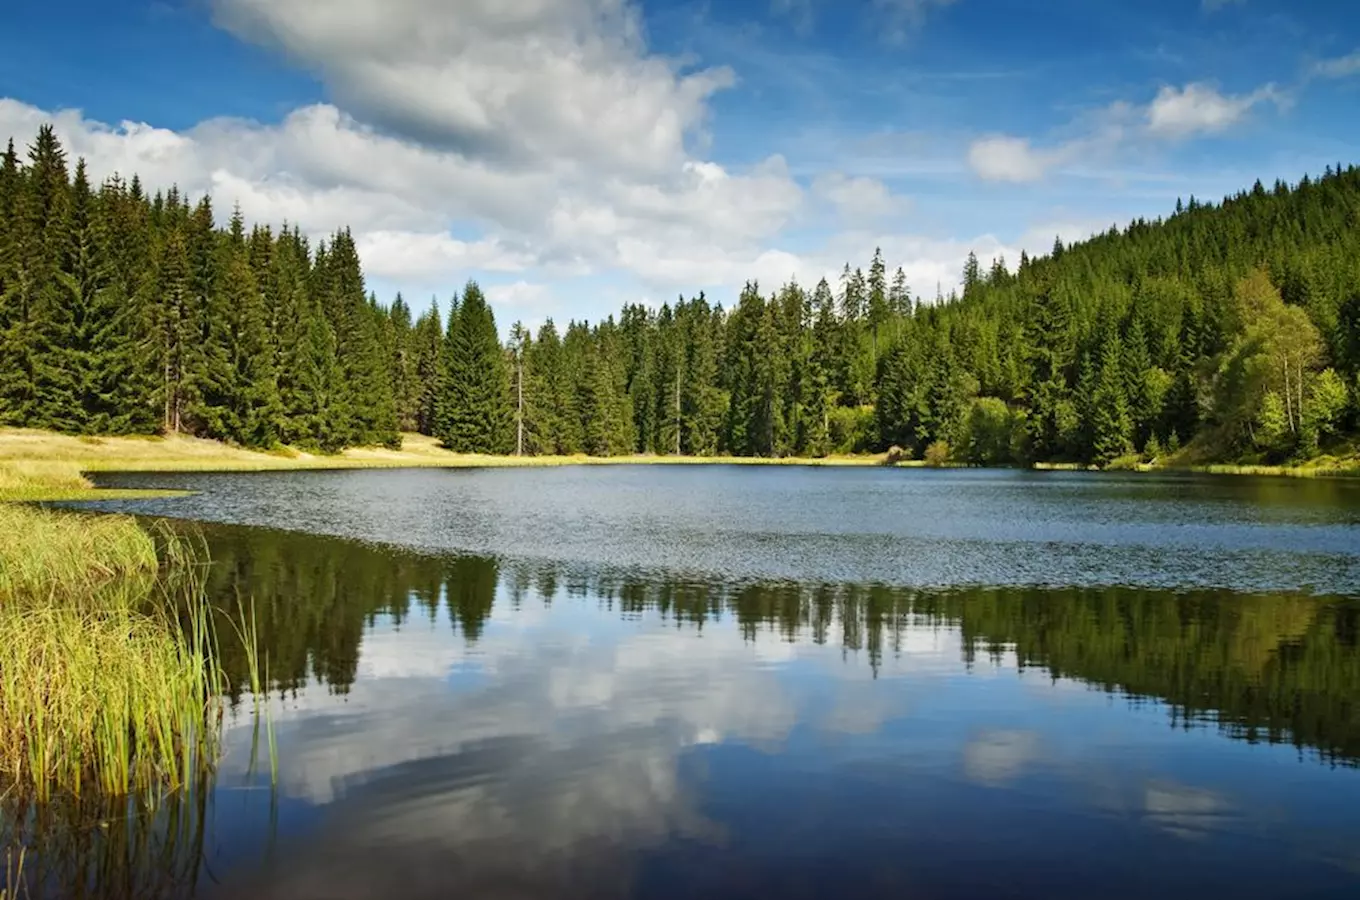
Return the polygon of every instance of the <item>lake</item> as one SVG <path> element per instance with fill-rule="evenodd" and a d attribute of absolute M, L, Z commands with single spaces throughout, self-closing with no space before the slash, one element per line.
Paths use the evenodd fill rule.
<path fill-rule="evenodd" d="M 214 561 L 208 588 L 225 609 L 252 599 L 268 668 L 276 779 L 246 692 L 228 717 L 225 758 L 215 780 L 187 802 L 112 820 L 45 856 L 53 884 L 97 883 L 102 895 L 246 898 L 605 897 L 1181 898 L 1360 897 L 1360 482 L 999 471 L 636 466 L 529 469 L 100 476 L 102 486 L 194 489 L 192 498 L 105 504 L 106 508 L 174 518 L 206 539 Z M 243 680 L 245 660 L 229 653 L 227 668 Z"/>

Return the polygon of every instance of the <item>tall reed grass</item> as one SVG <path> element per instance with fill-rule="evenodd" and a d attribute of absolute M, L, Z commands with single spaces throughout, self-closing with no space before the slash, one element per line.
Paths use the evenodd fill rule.
<path fill-rule="evenodd" d="M 11 607 L 17 602 L 41 599 L 91 597 L 101 588 L 121 578 L 144 582 L 154 579 L 161 565 L 153 537 L 127 516 L 95 516 L 60 513 L 9 504 L 0 504 L 0 605 Z"/>
<path fill-rule="evenodd" d="M 57 792 L 78 796 L 86 790 L 121 796 L 153 786 L 173 790 L 189 784 L 202 766 L 214 763 L 220 711 L 218 698 L 227 693 L 197 559 L 202 553 L 188 542 L 167 533 L 154 537 L 129 517 L 80 515 L 0 505 L 0 787 L 32 794 L 41 803 Z"/>
<path fill-rule="evenodd" d="M 190 783 L 199 766 L 215 757 L 215 697 L 220 694 L 210 634 L 205 631 L 207 615 L 195 615 L 196 624 L 185 630 L 162 613 L 147 613 L 123 604 L 96 611 L 61 605 L 17 606 L 0 607 L 0 778 L 31 792 L 41 802 L 57 790 L 77 795 L 90 788 L 118 796 L 152 785 L 175 790 Z"/>

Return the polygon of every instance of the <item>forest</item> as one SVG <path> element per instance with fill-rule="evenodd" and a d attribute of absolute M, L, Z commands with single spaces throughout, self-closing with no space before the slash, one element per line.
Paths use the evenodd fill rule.
<path fill-rule="evenodd" d="M 403 431 L 435 436 L 452 451 L 475 453 L 788 457 L 893 451 L 903 457 L 986 465 L 1062 462 L 1101 465 L 1176 457 L 1289 463 L 1353 445 L 1360 419 L 1360 168 L 1331 166 L 1318 178 L 1251 188 L 1215 204 L 1191 198 L 1166 219 L 1139 221 L 1035 258 L 968 260 L 958 290 L 929 299 L 911 296 L 903 271 L 889 272 L 881 254 L 809 289 L 791 282 L 768 294 L 753 281 L 728 308 L 700 294 L 652 309 L 636 303 L 599 322 L 544 323 L 534 334 L 516 322 L 504 342 L 482 290 L 472 281 L 445 303 L 382 302 L 367 290 L 355 242 L 347 228 L 314 245 L 295 227 L 246 227 L 239 210 L 220 226 L 210 198 L 146 190 L 137 175 L 92 184 L 83 159 L 72 164 L 52 129 L 44 126 L 22 158 L 11 140 L 0 164 L 0 424 L 80 434 L 188 434 L 259 449 L 286 445 L 327 452 L 363 445 L 399 446 Z"/>

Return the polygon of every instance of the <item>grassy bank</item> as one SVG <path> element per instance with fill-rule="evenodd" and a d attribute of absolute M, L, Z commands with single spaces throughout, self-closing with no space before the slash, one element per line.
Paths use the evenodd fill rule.
<path fill-rule="evenodd" d="M 442 449 L 434 438 L 416 434 L 404 434 L 402 449 L 356 448 L 329 455 L 284 448 L 271 452 L 252 451 L 212 441 L 185 437 L 78 437 L 28 429 L 0 429 L 0 501 L 110 499 L 176 495 L 172 492 L 94 490 L 84 473 L 113 472 L 206 472 L 412 468 L 551 467 L 573 465 L 696 465 L 713 464 L 766 466 L 880 466 L 888 464 L 888 455 L 845 455 L 822 458 L 754 458 L 725 456 L 705 457 L 638 455 L 613 457 L 567 456 L 524 457 L 459 454 Z M 1214 464 L 1187 452 L 1161 463 L 1117 466 L 1135 471 L 1191 471 L 1207 473 L 1311 477 L 1360 476 L 1360 453 L 1322 457 L 1304 464 L 1285 466 Z M 1077 464 L 1042 463 L 1034 467 L 1043 470 L 1080 470 Z M 925 466 L 923 461 L 903 460 L 892 464 L 901 467 Z"/>
<path fill-rule="evenodd" d="M 225 694 L 202 592 L 196 583 L 188 549 L 173 541 L 156 542 L 131 517 L 84 516 L 13 505 L 0 505 L 0 794 L 15 792 L 43 803 L 57 793 L 75 795 L 93 791 L 116 795 L 155 788 L 174 789 L 189 783 L 201 767 L 214 761 L 216 698 Z M 188 628 L 177 618 L 187 611 Z"/>
<path fill-rule="evenodd" d="M 72 461 L 55 461 L 45 457 L 0 459 L 0 502 L 52 502 L 74 500 L 115 499 L 138 499 L 177 496 L 183 492 L 159 491 L 99 490 L 83 474 L 80 464 Z"/>
<path fill-rule="evenodd" d="M 739 457 L 629 456 L 612 457 L 566 456 L 525 457 L 458 454 L 442 449 L 435 439 L 415 434 L 403 435 L 403 449 L 353 448 L 331 456 L 286 448 L 271 452 L 252 451 L 212 441 L 183 437 L 78 437 L 28 429 L 0 429 L 0 499 L 90 499 L 90 486 L 81 473 L 112 472 L 172 472 L 263 471 L 323 469 L 543 467 L 575 465 L 661 464 L 670 465 L 709 464 L 853 466 L 882 465 L 884 455 L 837 456 L 824 458 L 755 459 Z"/>

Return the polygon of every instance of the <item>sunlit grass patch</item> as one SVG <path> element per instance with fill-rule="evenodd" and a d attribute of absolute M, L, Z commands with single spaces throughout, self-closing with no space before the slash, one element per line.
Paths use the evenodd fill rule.
<path fill-rule="evenodd" d="M 70 461 L 35 459 L 0 460 L 0 502 L 52 502 L 98 500 L 146 499 L 183 496 L 186 492 L 178 491 L 116 490 L 98 489 L 83 475 L 79 464 Z"/>
<path fill-rule="evenodd" d="M 153 579 L 160 565 L 154 541 L 132 518 L 124 516 L 87 516 L 0 503 L 0 606 L 13 607 L 18 601 L 62 597 L 89 596 L 115 579 Z"/>
<path fill-rule="evenodd" d="M 214 700 L 219 688 L 210 639 L 201 626 L 184 629 L 161 613 L 141 611 L 134 603 L 110 602 L 100 609 L 51 602 L 35 604 L 11 603 L 0 605 L 0 780 L 42 801 L 59 791 L 76 795 L 92 789 L 117 796 L 152 787 L 175 789 L 187 784 L 215 751 Z"/>
<path fill-rule="evenodd" d="M 84 515 L 0 504 L 0 794 L 14 791 L 43 803 L 55 794 L 94 792 L 118 795 L 149 789 L 175 789 L 190 783 L 200 769 L 215 763 L 219 698 L 227 694 L 201 578 L 202 548 L 168 533 L 153 536 L 130 517 Z"/>

